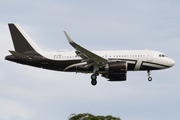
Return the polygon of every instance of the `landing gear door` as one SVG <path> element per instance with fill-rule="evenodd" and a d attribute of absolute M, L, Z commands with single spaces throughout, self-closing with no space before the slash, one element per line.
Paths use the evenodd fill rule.
<path fill-rule="evenodd" d="M 152 53 L 153 52 L 148 50 L 147 53 L 147 61 L 153 61 Z"/>

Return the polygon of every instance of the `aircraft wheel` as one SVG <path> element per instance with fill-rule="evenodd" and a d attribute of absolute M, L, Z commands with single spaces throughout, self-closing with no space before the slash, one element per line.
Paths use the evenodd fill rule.
<path fill-rule="evenodd" d="M 96 80 L 97 78 L 98 77 L 94 74 L 92 74 L 91 77 L 92 80 Z"/>
<path fill-rule="evenodd" d="M 148 81 L 152 81 L 152 77 L 150 77 L 149 76 Z"/>
<path fill-rule="evenodd" d="M 94 87 L 97 83 L 97 79 L 96 81 L 95 79 L 91 81 L 91 83 Z"/>

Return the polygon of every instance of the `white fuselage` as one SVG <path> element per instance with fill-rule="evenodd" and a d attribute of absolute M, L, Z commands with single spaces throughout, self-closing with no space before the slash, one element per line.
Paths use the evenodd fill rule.
<path fill-rule="evenodd" d="M 158 69 L 164 69 L 170 67 L 174 65 L 174 61 L 171 59 L 165 56 L 163 53 L 155 51 L 147 50 L 122 50 L 118 51 L 94 51 L 92 52 L 108 60 L 109 61 L 118 60 L 125 61 L 129 64 L 135 64 L 134 71 L 139 71 L 141 66 L 143 65 L 144 66 L 152 67 Z M 59 51 L 57 52 L 46 52 L 46 53 L 41 56 L 43 56 L 48 59 L 58 61 L 67 61 L 80 60 L 82 59 L 78 56 L 76 54 L 74 51 Z M 162 56 L 160 58 L 160 55 L 164 55 Z"/>

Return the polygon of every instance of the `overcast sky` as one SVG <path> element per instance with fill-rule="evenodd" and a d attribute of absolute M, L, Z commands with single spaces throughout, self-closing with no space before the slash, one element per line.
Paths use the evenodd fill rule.
<path fill-rule="evenodd" d="M 0 120 L 67 120 L 69 115 L 73 113 L 90 113 L 96 115 L 110 115 L 117 116 L 124 120 L 180 120 L 180 80 L 179 76 L 180 60 L 180 0 L 128 0 L 124 1 L 120 0 L 93 0 L 89 1 L 81 0 L 65 0 L 67 1 L 57 0 L 1 0 L 0 3 Z M 63 31 L 66 31 L 72 39 L 82 46 L 90 50 L 142 50 L 146 49 L 159 51 L 164 53 L 176 62 L 175 66 L 166 70 L 152 71 L 153 81 L 149 83 L 146 71 L 142 72 L 128 72 L 127 82 L 110 82 L 103 78 L 98 76 L 98 83 L 95 87 L 91 85 L 90 74 L 84 74 L 66 73 L 46 70 L 18 64 L 4 60 L 5 55 L 10 55 L 9 50 L 14 50 L 7 23 L 18 23 L 41 49 L 48 51 L 69 50 L 74 50 L 68 43 Z"/>

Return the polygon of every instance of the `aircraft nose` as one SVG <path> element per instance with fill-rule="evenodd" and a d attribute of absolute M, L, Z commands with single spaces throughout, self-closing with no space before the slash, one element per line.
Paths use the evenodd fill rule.
<path fill-rule="evenodd" d="M 175 61 L 171 59 L 170 60 L 169 58 L 168 63 L 171 67 L 175 65 Z"/>

